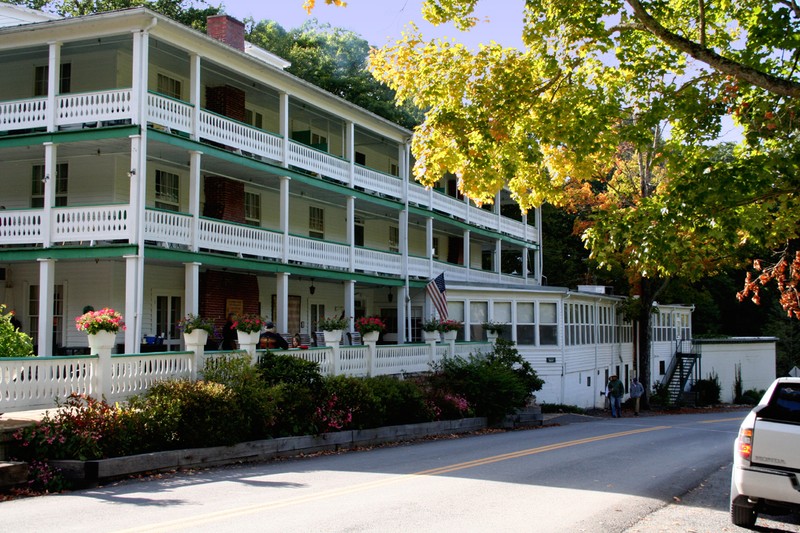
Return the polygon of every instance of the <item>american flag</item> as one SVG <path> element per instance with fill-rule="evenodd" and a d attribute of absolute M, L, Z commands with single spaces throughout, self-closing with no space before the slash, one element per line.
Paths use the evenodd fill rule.
<path fill-rule="evenodd" d="M 438 312 L 441 320 L 445 320 L 448 318 L 448 314 L 444 273 L 442 273 L 427 284 L 426 289 L 429 296 L 430 296 L 434 306 Z"/>

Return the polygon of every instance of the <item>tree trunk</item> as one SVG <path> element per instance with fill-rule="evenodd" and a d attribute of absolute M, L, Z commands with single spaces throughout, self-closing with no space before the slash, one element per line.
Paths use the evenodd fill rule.
<path fill-rule="evenodd" d="M 638 377 L 644 388 L 644 393 L 641 398 L 641 409 L 649 410 L 649 395 L 652 387 L 650 362 L 651 358 L 651 316 L 652 306 L 655 296 L 653 288 L 653 281 L 644 277 L 639 283 L 639 308 L 636 323 L 637 327 Z"/>

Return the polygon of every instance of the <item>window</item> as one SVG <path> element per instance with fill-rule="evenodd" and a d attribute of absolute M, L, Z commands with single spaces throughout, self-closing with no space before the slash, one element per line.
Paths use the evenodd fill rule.
<path fill-rule="evenodd" d="M 432 256 L 435 260 L 439 258 L 439 238 L 437 237 L 433 237 L 432 240 Z"/>
<path fill-rule="evenodd" d="M 31 196 L 31 207 L 36 208 L 40 208 L 44 207 L 45 173 L 45 169 L 44 165 L 34 165 L 32 169 Z M 56 167 L 55 192 L 55 201 L 54 206 L 67 206 L 67 201 L 68 183 L 69 167 L 67 163 L 58 163 Z"/>
<path fill-rule="evenodd" d="M 260 194 L 253 192 L 245 191 L 244 198 L 245 222 L 248 224 L 256 226 L 260 226 L 261 220 L 261 198 Z"/>
<path fill-rule="evenodd" d="M 539 303 L 539 345 L 558 345 L 557 332 L 557 308 L 556 303 Z"/>
<path fill-rule="evenodd" d="M 324 209 L 314 206 L 309 206 L 309 236 L 313 238 L 324 239 Z"/>
<path fill-rule="evenodd" d="M 156 169 L 155 174 L 155 206 L 160 209 L 164 209 L 174 211 L 179 211 L 180 207 L 180 178 L 178 174 Z"/>
<path fill-rule="evenodd" d="M 182 86 L 181 81 L 159 73 L 157 76 L 157 92 L 163 95 L 180 100 L 182 92 Z"/>
<path fill-rule="evenodd" d="M 665 375 L 666 373 L 666 362 L 663 360 L 659 360 L 659 374 L 661 375 Z"/>
<path fill-rule="evenodd" d="M 34 82 L 34 96 L 47 96 L 49 67 L 45 65 L 35 67 Z M 58 90 L 59 94 L 63 94 L 71 92 L 71 63 L 63 63 L 60 68 L 60 73 L 59 86 Z"/>
<path fill-rule="evenodd" d="M 364 219 L 361 217 L 355 217 L 354 226 L 354 244 L 357 246 L 364 246 Z"/>
<path fill-rule="evenodd" d="M 399 165 L 395 162 L 390 162 L 389 165 L 389 174 L 393 175 L 394 176 L 399 176 Z"/>
<path fill-rule="evenodd" d="M 355 163 L 359 165 L 364 166 L 366 165 L 366 155 L 363 153 L 359 152 L 355 152 Z"/>
<path fill-rule="evenodd" d="M 394 226 L 390 226 L 389 229 L 389 242 L 388 240 L 389 251 L 394 252 L 399 252 L 399 228 Z"/>
<path fill-rule="evenodd" d="M 517 305 L 517 344 L 535 345 L 535 327 L 534 302 L 519 302 Z"/>
<path fill-rule="evenodd" d="M 504 324 L 502 332 L 499 335 L 500 338 L 511 341 L 512 339 L 512 327 L 511 302 L 495 302 L 493 308 L 494 314 L 492 322 Z"/>
<path fill-rule="evenodd" d="M 54 285 L 53 310 L 53 348 L 61 347 L 64 333 L 64 285 Z M 29 334 L 35 345 L 38 341 L 40 285 L 30 285 L 28 292 L 28 306 L 29 328 Z"/>
<path fill-rule="evenodd" d="M 263 129 L 263 116 L 262 114 L 246 108 L 245 111 L 245 121 L 246 123 L 259 129 Z"/>

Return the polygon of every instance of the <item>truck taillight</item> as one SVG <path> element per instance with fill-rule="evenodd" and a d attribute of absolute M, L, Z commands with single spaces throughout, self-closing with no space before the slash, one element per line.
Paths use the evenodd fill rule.
<path fill-rule="evenodd" d="M 738 443 L 738 448 L 740 457 L 744 459 L 749 461 L 751 456 L 752 450 L 752 444 L 753 428 L 743 428 L 739 430 Z"/>

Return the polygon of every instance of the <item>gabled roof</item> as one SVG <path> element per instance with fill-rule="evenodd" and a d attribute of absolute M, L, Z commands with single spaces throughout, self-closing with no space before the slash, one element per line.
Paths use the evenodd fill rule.
<path fill-rule="evenodd" d="M 61 17 L 40 11 L 16 5 L 0 2 L 0 27 L 12 26 L 57 19 Z"/>

